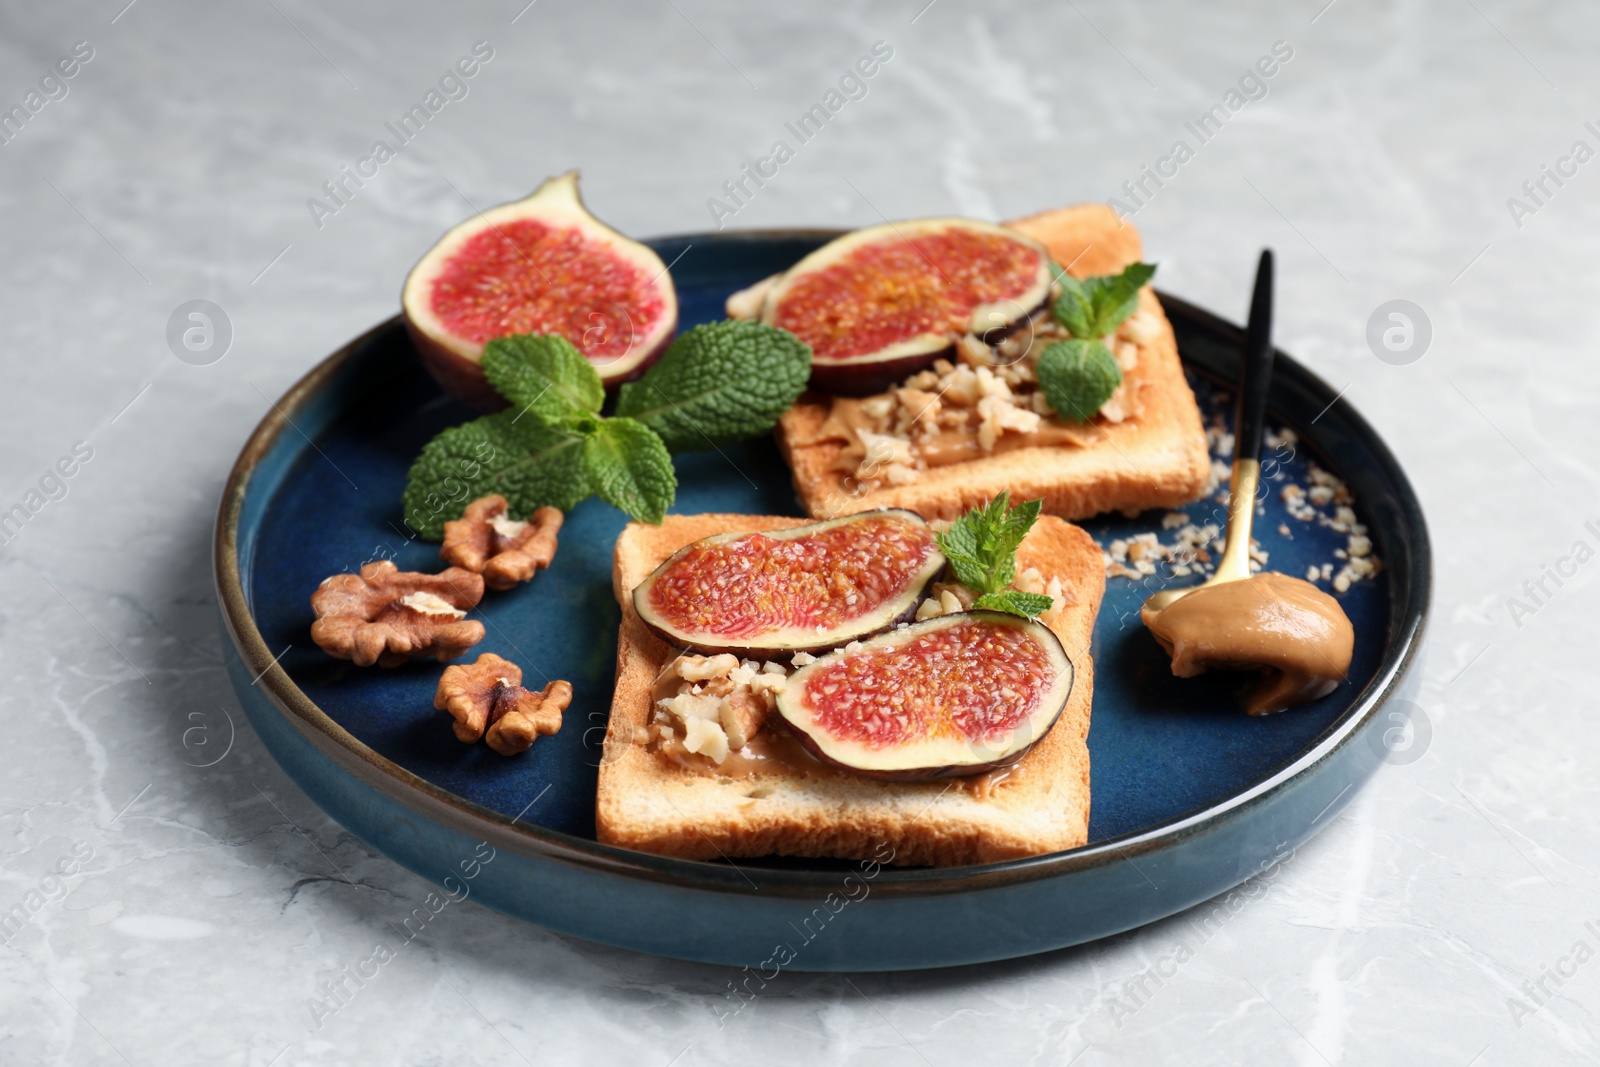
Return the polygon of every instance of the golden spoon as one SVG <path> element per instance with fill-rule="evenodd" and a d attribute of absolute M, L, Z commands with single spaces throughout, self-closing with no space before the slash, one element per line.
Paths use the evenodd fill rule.
<path fill-rule="evenodd" d="M 1274 357 L 1270 331 L 1273 309 L 1273 258 L 1271 250 L 1263 250 L 1260 257 L 1248 322 L 1235 428 L 1236 435 L 1225 549 L 1210 579 L 1198 586 L 1157 591 L 1145 601 L 1144 612 L 1158 613 L 1194 590 L 1250 578 L 1251 531 L 1260 477 L 1259 454 L 1263 443 L 1267 399 Z"/>

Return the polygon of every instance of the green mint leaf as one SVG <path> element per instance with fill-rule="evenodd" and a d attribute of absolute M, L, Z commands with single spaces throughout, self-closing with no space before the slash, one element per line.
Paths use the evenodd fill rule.
<path fill-rule="evenodd" d="M 659 436 L 643 423 L 631 418 L 619 417 L 601 421 L 583 445 L 584 464 L 597 495 L 638 521 L 659 525 L 674 500 L 677 482 L 670 455 Z"/>
<path fill-rule="evenodd" d="M 698 326 L 679 336 L 641 380 L 621 386 L 616 414 L 639 420 L 658 434 L 668 449 L 674 452 L 706 449 L 768 432 L 804 389 L 810 372 L 811 349 L 790 332 L 756 322 L 731 320 Z"/>
<path fill-rule="evenodd" d="M 1017 505 L 1000 517 L 993 527 L 992 540 L 989 552 L 994 564 L 990 588 L 994 590 L 1002 590 L 1013 581 L 1015 574 L 1015 553 L 1037 519 L 1042 507 L 1042 500 L 1033 500 Z"/>
<path fill-rule="evenodd" d="M 1063 289 L 1053 308 L 1056 319 L 1073 337 L 1086 340 L 1096 340 L 1111 335 L 1119 325 L 1137 310 L 1139 292 L 1155 273 L 1156 264 L 1133 263 L 1118 275 L 1092 277 L 1079 281 L 1063 274 L 1057 277 Z"/>
<path fill-rule="evenodd" d="M 1042 498 L 1019 504 L 1009 510 L 997 528 L 997 539 L 998 551 L 1013 555 L 1037 520 L 1042 508 Z"/>
<path fill-rule="evenodd" d="M 491 340 L 485 347 L 482 366 L 489 383 L 520 413 L 534 415 L 549 421 L 556 421 L 584 413 L 598 413 L 604 400 L 604 388 L 597 370 L 569 341 L 558 335 L 512 335 Z"/>
<path fill-rule="evenodd" d="M 1015 543 L 1008 543 L 1007 517 L 1010 510 L 1009 491 L 1002 491 L 981 510 L 979 523 L 980 543 L 979 561 L 988 574 L 985 585 L 980 588 L 980 592 L 999 592 L 1011 583 L 1015 573 L 1014 556 Z"/>
<path fill-rule="evenodd" d="M 516 411 L 504 411 L 445 430 L 426 445 L 410 469 L 403 497 L 404 521 L 425 539 L 440 540 L 445 522 L 458 519 L 468 503 L 486 494 L 499 493 L 508 498 L 510 515 L 525 518 L 540 505 L 567 510 L 592 494 L 584 462 L 583 437 L 567 428 L 544 423 L 532 416 L 519 419 Z"/>
<path fill-rule="evenodd" d="M 970 589 L 981 591 L 989 584 L 989 571 L 975 560 L 966 557 L 946 556 L 952 571 L 958 582 Z"/>
<path fill-rule="evenodd" d="M 997 536 L 992 535 L 986 551 L 984 562 L 988 572 L 988 579 L 984 588 L 984 592 L 1000 592 L 1010 585 L 1015 576 L 1015 561 L 1014 552 L 1002 549 L 1002 543 Z"/>
<path fill-rule="evenodd" d="M 1095 318 L 1092 301 L 1083 282 L 1064 274 L 1058 278 L 1063 290 L 1053 306 L 1054 317 L 1073 337 L 1091 337 Z"/>
<path fill-rule="evenodd" d="M 958 581 L 962 584 L 975 590 L 982 591 L 986 589 L 988 578 L 988 569 L 979 561 L 982 550 L 980 527 L 982 510 L 974 510 L 953 522 L 948 531 L 936 535 L 936 541 L 941 551 L 946 557 Z"/>
<path fill-rule="evenodd" d="M 1029 618 L 1033 618 L 1050 608 L 1054 599 L 1046 595 L 1010 590 L 994 593 L 987 593 L 977 598 L 974 603 L 975 608 L 998 611 Z"/>
<path fill-rule="evenodd" d="M 1122 373 L 1110 351 L 1099 340 L 1073 340 L 1054 343 L 1046 348 L 1038 360 L 1036 371 L 1040 386 L 1053 410 L 1061 416 L 1072 421 L 1085 422 L 1091 419 L 1122 382 Z"/>
<path fill-rule="evenodd" d="M 972 509 L 954 522 L 946 532 L 936 535 L 937 542 L 959 583 L 981 594 L 998 594 L 1005 590 L 1015 577 L 1015 552 L 1041 512 L 1042 500 L 1029 501 L 1012 508 L 1009 503 L 1009 493 L 1002 491 L 986 505 Z"/>
<path fill-rule="evenodd" d="M 942 553 L 949 559 L 962 558 L 976 562 L 980 548 L 980 540 L 978 526 L 979 520 L 975 512 L 970 512 L 951 523 L 947 531 L 936 534 L 936 541 Z"/>
<path fill-rule="evenodd" d="M 1010 508 L 1009 490 L 1003 490 L 986 504 L 981 512 L 983 518 L 982 529 L 991 535 L 1003 522 Z"/>
<path fill-rule="evenodd" d="M 1137 310 L 1139 292 L 1155 273 L 1156 265 L 1137 262 L 1130 265 L 1119 275 L 1088 279 L 1096 316 L 1096 338 L 1111 335 L 1119 325 Z"/>

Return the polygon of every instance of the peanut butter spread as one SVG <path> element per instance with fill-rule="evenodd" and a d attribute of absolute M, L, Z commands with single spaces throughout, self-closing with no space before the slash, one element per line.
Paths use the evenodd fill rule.
<path fill-rule="evenodd" d="M 1307 581 L 1278 573 L 1264 572 L 1245 579 L 1200 587 L 1157 613 L 1146 606 L 1140 618 L 1171 657 L 1173 674 L 1190 678 L 1211 669 L 1264 671 L 1264 680 L 1247 699 L 1247 712 L 1257 716 L 1325 697 L 1346 677 L 1352 658 L 1354 637 L 1351 623 L 1336 600 Z"/>

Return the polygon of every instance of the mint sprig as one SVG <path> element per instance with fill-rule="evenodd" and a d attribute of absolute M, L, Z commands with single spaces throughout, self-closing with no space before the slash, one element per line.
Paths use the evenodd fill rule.
<path fill-rule="evenodd" d="M 641 380 L 621 386 L 616 414 L 637 419 L 656 432 L 671 452 L 707 449 L 767 432 L 803 392 L 811 369 L 811 348 L 790 332 L 757 322 L 732 320 L 696 326 L 678 338 Z"/>
<path fill-rule="evenodd" d="M 1117 275 L 1090 277 L 1081 281 L 1057 270 L 1057 281 L 1063 288 L 1053 307 L 1054 318 L 1074 337 L 1087 340 L 1097 340 L 1113 334 L 1117 327 L 1137 310 L 1139 292 L 1155 273 L 1157 265 L 1136 262 Z"/>
<path fill-rule="evenodd" d="M 1156 265 L 1136 262 L 1117 275 L 1091 277 L 1080 281 L 1055 268 L 1056 279 L 1063 289 L 1052 308 L 1055 319 L 1072 335 L 1072 340 L 1052 344 L 1041 354 L 1035 369 L 1041 388 L 1054 412 L 1072 421 L 1090 421 L 1122 383 L 1122 372 L 1114 356 L 1103 342 L 1137 309 L 1139 292 L 1156 272 Z"/>
<path fill-rule="evenodd" d="M 676 340 L 658 364 L 641 380 L 621 388 L 616 417 L 601 416 L 606 388 L 594 366 L 567 340 L 557 335 L 511 335 L 487 343 L 482 363 L 486 378 L 512 407 L 444 431 L 426 445 L 410 470 L 402 501 L 406 522 L 424 538 L 441 539 L 444 523 L 458 517 L 469 502 L 491 492 L 506 495 L 512 515 L 526 515 L 542 505 L 568 510 L 595 494 L 636 520 L 658 525 L 674 502 L 677 483 L 669 452 L 711 447 L 768 431 L 800 394 L 810 373 L 811 349 L 788 332 L 757 323 L 725 322 L 697 327 Z"/>
<path fill-rule="evenodd" d="M 973 606 L 1031 618 L 1050 608 L 1052 597 L 1009 589 L 1016 572 L 1015 553 L 1040 514 L 1043 501 L 1034 499 L 1011 508 L 1008 492 L 1002 492 L 986 505 L 971 510 L 953 523 L 948 531 L 937 535 L 937 542 L 958 581 L 979 594 Z"/>
<path fill-rule="evenodd" d="M 507 497 L 510 515 L 526 515 L 542 505 L 568 510 L 595 494 L 638 521 L 659 524 L 675 498 L 676 479 L 667 450 L 653 431 L 634 420 L 601 417 L 605 388 L 593 365 L 560 336 L 517 335 L 492 340 L 485 348 L 484 369 L 489 382 L 514 406 L 442 432 L 426 445 L 409 472 L 403 503 L 407 523 L 423 537 L 440 539 L 446 522 L 458 517 L 470 501 L 493 492 Z"/>

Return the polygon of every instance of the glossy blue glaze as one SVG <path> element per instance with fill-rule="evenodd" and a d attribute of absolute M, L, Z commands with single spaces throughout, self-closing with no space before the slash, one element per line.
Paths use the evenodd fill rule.
<path fill-rule="evenodd" d="M 363 838 L 424 875 L 441 880 L 487 836 L 500 851 L 472 887 L 481 901 L 558 929 L 651 952 L 732 963 L 761 963 L 786 936 L 800 969 L 921 968 L 1012 956 L 1095 938 L 1165 915 L 1232 886 L 1333 816 L 1380 761 L 1362 736 L 1377 700 L 1395 688 L 1427 607 L 1427 537 L 1405 478 L 1360 418 L 1339 405 L 1309 425 L 1334 394 L 1292 361 L 1280 362 L 1272 423 L 1296 426 L 1302 443 L 1262 457 L 1276 474 L 1256 528 L 1273 567 L 1295 575 L 1332 559 L 1345 534 L 1287 517 L 1277 489 L 1284 479 L 1304 486 L 1310 456 L 1350 481 L 1386 571 L 1340 598 L 1359 635 L 1350 679 L 1329 698 L 1275 717 L 1250 718 L 1237 711 L 1240 678 L 1172 679 L 1164 656 L 1136 619 L 1139 603 L 1165 579 L 1112 580 L 1095 634 L 1096 685 L 1090 743 L 1094 794 L 1089 847 L 1072 853 L 966 871 L 880 871 L 870 881 L 870 894 L 827 915 L 827 936 L 804 937 L 821 919 L 783 933 L 835 889 L 854 864 L 741 860 L 738 867 L 640 857 L 593 844 L 594 789 L 614 666 L 617 608 L 610 590 L 610 549 L 624 517 L 594 500 L 567 516 L 557 565 L 517 591 L 487 595 L 481 612 L 489 637 L 472 652 L 494 651 L 522 665 L 530 681 L 566 677 L 576 688 L 564 729 L 515 760 L 457 742 L 431 701 L 440 668 L 360 669 L 325 656 L 310 643 L 308 596 L 324 576 L 390 557 L 403 569 L 438 570 L 437 546 L 407 540 L 398 507 L 407 466 L 426 439 L 471 414 L 441 396 L 416 363 L 402 329 L 390 323 L 353 346 L 339 372 L 290 414 L 319 447 L 284 433 L 254 467 L 239 509 L 237 559 L 250 617 L 284 670 L 251 687 L 252 665 L 235 658 L 231 667 L 247 712 L 275 756 L 318 802 Z M 694 244 L 675 268 L 685 326 L 719 317 L 725 295 L 796 260 L 820 237 L 704 236 L 656 242 L 666 259 Z M 786 468 L 769 440 L 679 457 L 679 512 L 799 513 Z M 1169 298 L 1169 309 L 1207 417 L 1230 406 L 1207 372 L 1229 372 L 1238 339 L 1231 327 Z M 291 682 L 357 743 L 282 709 L 271 698 Z M 1160 527 L 1160 513 L 1084 523 L 1101 542 Z M 1225 505 L 1214 499 L 1185 509 L 1194 521 L 1222 521 Z M 466 802 L 438 799 L 388 763 Z"/>

